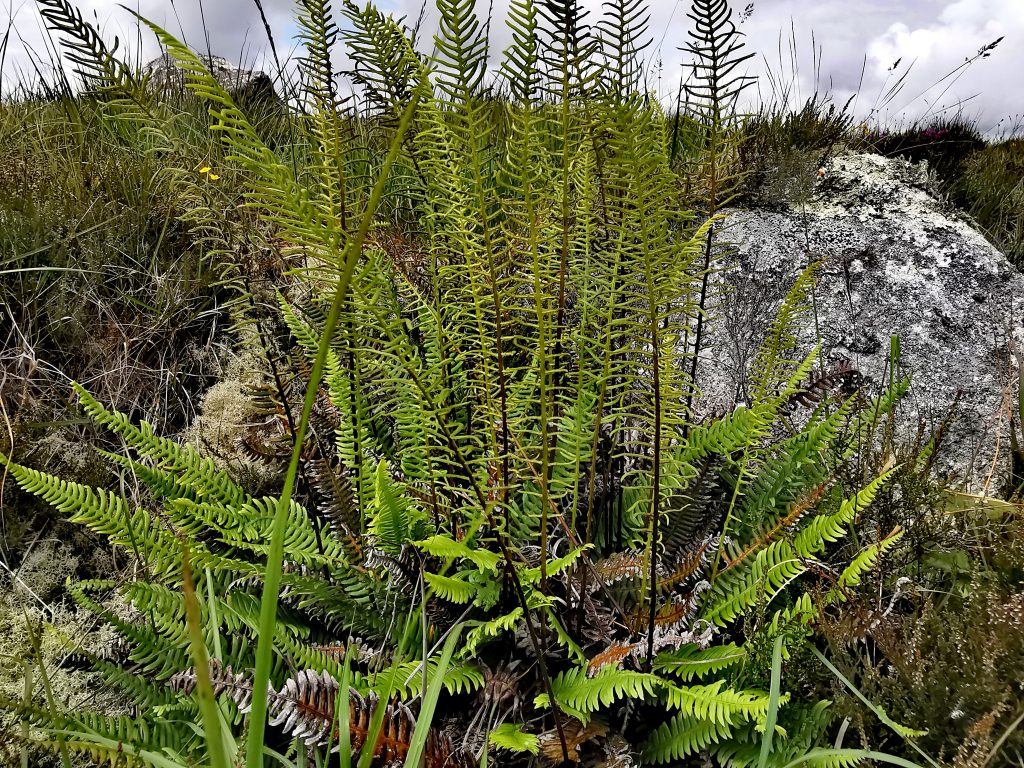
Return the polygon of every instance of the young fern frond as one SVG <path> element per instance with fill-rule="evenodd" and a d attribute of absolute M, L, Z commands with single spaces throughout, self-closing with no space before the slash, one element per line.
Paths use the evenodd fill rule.
<path fill-rule="evenodd" d="M 620 102 L 630 94 L 642 90 L 644 85 L 642 81 L 644 60 L 641 54 L 653 41 L 648 33 L 649 9 L 642 0 L 607 0 L 604 4 L 606 15 L 596 23 L 607 63 L 602 72 L 603 88 L 612 94 L 614 100 Z"/>
<path fill-rule="evenodd" d="M 395 20 L 387 16 L 370 3 L 361 9 L 351 0 L 342 0 L 342 13 L 352 24 L 352 30 L 343 30 L 342 35 L 354 67 L 349 73 L 355 83 L 363 87 L 365 95 L 375 107 L 386 114 L 395 113 L 410 98 L 418 77 L 418 63 L 410 55 L 409 43 L 403 32 L 402 19 Z"/>
<path fill-rule="evenodd" d="M 486 68 L 487 50 L 486 28 L 476 16 L 473 0 L 436 0 L 439 14 L 439 32 L 433 39 L 437 50 L 432 59 L 436 67 L 434 82 L 440 102 L 463 114 L 475 111 Z"/>
<path fill-rule="evenodd" d="M 307 119 L 316 142 L 315 153 L 319 174 L 319 182 L 313 191 L 318 194 L 320 206 L 335 220 L 342 231 L 348 231 L 350 211 L 348 181 L 346 169 L 349 131 L 345 127 L 331 57 L 340 33 L 332 18 L 332 8 L 329 0 L 302 0 L 297 20 L 301 38 L 306 46 L 306 54 L 299 63 L 309 104 Z"/>
<path fill-rule="evenodd" d="M 680 714 L 665 722 L 656 729 L 642 746 L 641 755 L 646 764 L 676 764 L 684 758 L 717 745 L 732 735 L 734 729 L 731 723 L 712 720 L 696 719 L 689 716 Z"/>
<path fill-rule="evenodd" d="M 768 333 L 756 357 L 752 367 L 753 395 L 755 401 L 770 397 L 776 393 L 776 389 L 792 369 L 797 345 L 796 330 L 800 322 L 810 315 L 811 294 L 821 262 L 816 262 L 804 269 L 789 290 L 769 327 Z"/>
<path fill-rule="evenodd" d="M 552 679 L 552 687 L 561 709 L 585 723 L 589 721 L 592 714 L 602 707 L 606 707 L 623 698 L 640 699 L 653 696 L 662 686 L 661 678 L 651 674 L 605 667 L 592 677 L 586 668 L 572 668 Z M 540 706 L 546 705 L 546 694 L 542 694 L 535 702 Z"/>
<path fill-rule="evenodd" d="M 741 92 L 753 84 L 753 78 L 738 70 L 742 64 L 754 57 L 755 53 L 742 54 L 742 36 L 732 20 L 732 10 L 727 0 L 692 0 L 688 16 L 694 23 L 694 29 L 687 31 L 690 39 L 685 48 L 694 58 L 695 78 L 687 82 L 685 87 L 693 105 L 706 128 L 708 136 L 712 142 L 722 141 L 726 136 L 727 123 L 735 117 L 735 107 Z"/>
<path fill-rule="evenodd" d="M 128 659 L 154 681 L 173 679 L 181 690 L 170 700 L 107 666 L 106 674 L 142 702 L 163 702 L 140 722 L 197 721 L 189 647 L 208 646 L 211 684 L 234 733 L 249 728 L 249 763 L 258 764 L 267 711 L 291 747 L 321 751 L 345 735 L 367 763 L 398 760 L 412 749 L 411 699 L 427 695 L 478 696 L 481 734 L 532 698 L 552 716 L 521 727 L 553 728 L 562 758 L 589 747 L 574 740 L 602 713 L 631 739 L 649 737 L 643 755 L 651 762 L 677 762 L 700 750 L 748 763 L 773 696 L 757 689 L 758 641 L 769 634 L 800 642 L 816 609 L 843 600 L 895 539 L 871 543 L 856 557 L 838 544 L 890 475 L 864 479 L 864 489 L 844 501 L 833 478 L 903 391 L 898 383 L 874 403 L 825 401 L 827 376 L 810 376 L 817 356 L 797 354 L 814 267 L 798 278 L 756 362 L 754 398 L 728 416 L 693 424 L 694 380 L 717 206 L 729 196 L 729 106 L 741 85 L 737 39 L 724 0 L 697 2 L 708 66 L 705 99 L 710 206 L 697 217 L 682 207 L 663 113 L 643 92 L 639 53 L 647 46 L 646 12 L 635 0 L 613 1 L 595 27 L 577 0 L 515 0 L 509 16 L 512 39 L 500 68 L 510 101 L 488 100 L 486 23 L 466 0 L 439 0 L 440 24 L 432 59 L 417 56 L 402 24 L 371 6 L 342 5 L 349 29 L 336 29 L 327 0 L 302 0 L 298 27 L 305 43 L 301 135 L 311 146 L 302 174 L 272 151 L 190 50 L 155 29 L 183 68 L 190 91 L 213 102 L 215 126 L 250 187 L 247 199 L 288 253 L 304 258 L 277 297 L 290 370 L 259 390 L 260 414 L 247 455 L 280 471 L 292 455 L 281 498 L 260 497 L 205 458 L 79 393 L 86 412 L 127 444 L 128 455 L 108 457 L 143 488 L 146 508 L 134 511 L 123 498 L 10 465 L 17 481 L 139 558 L 146 578 L 117 588 L 138 613 L 121 617 L 96 595 L 115 586 L 107 581 L 79 588 L 75 598 L 126 638 Z M 335 40 L 348 42 L 360 95 L 377 115 L 344 115 L 330 64 Z M 463 651 L 441 678 L 429 648 L 463 616 L 471 623 Z M 382 168 L 405 163 L 411 187 L 398 194 L 380 180 L 364 195 L 381 135 L 389 147 Z M 478 763 L 438 735 L 426 736 L 426 766 Z M 191 635 L 181 622 L 186 599 L 177 591 L 185 546 L 197 583 Z M 377 211 L 382 199 L 394 195 L 420 229 L 411 234 Z M 620 717 L 634 701 L 669 712 L 663 725 Z M 126 725 L 96 719 L 96 753 L 116 731 L 149 744 Z M 202 734 L 193 730 L 175 744 L 202 762 Z M 779 754 L 803 754 L 812 742 L 779 735 Z M 796 429 L 788 418 L 793 402 L 820 406 Z M 823 590 L 805 585 L 824 568 L 841 576 Z M 516 660 L 515 669 L 481 669 L 475 658 Z M 382 742 L 369 741 L 373 721 L 382 727 Z"/>

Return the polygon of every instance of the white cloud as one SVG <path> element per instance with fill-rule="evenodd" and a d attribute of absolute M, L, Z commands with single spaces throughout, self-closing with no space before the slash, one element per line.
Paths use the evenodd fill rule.
<path fill-rule="evenodd" d="M 1024 49 L 1020 42 L 1024 36 L 1024 9 L 1020 0 L 960 0 L 945 6 L 937 18 L 929 23 L 913 27 L 901 22 L 892 23 L 887 30 L 869 41 L 867 48 L 872 85 L 879 85 L 907 71 L 906 85 L 890 106 L 889 115 L 904 114 L 910 119 L 951 109 L 963 102 L 965 114 L 979 117 L 983 128 L 990 129 L 999 119 L 1024 112 L 1024 87 L 1017 73 L 1024 72 Z M 1000 38 L 1006 38 L 990 55 L 963 67 L 981 49 Z M 901 62 L 893 73 L 887 71 L 898 58 Z"/>

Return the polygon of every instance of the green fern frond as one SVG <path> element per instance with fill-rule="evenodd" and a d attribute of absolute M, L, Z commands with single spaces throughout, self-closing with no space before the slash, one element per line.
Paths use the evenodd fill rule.
<path fill-rule="evenodd" d="M 355 82 L 363 88 L 366 96 L 378 108 L 386 112 L 392 111 L 409 99 L 416 78 L 417 62 L 413 58 L 401 26 L 403 19 L 395 20 L 386 16 L 370 3 L 361 9 L 352 0 L 343 0 L 342 13 L 352 24 L 352 29 L 342 32 L 354 68 L 349 73 Z"/>
<path fill-rule="evenodd" d="M 746 649 L 733 643 L 728 643 L 702 649 L 697 646 L 690 645 L 676 651 L 662 653 L 655 657 L 653 667 L 655 671 L 669 673 L 685 682 L 719 671 L 745 659 L 747 655 Z"/>
<path fill-rule="evenodd" d="M 804 556 L 811 557 L 822 550 L 826 543 L 838 541 L 846 532 L 846 527 L 873 501 L 875 497 L 894 474 L 898 467 L 893 467 L 872 480 L 867 486 L 842 502 L 838 510 L 834 513 L 815 516 L 794 538 L 794 549 Z"/>
<path fill-rule="evenodd" d="M 624 698 L 639 700 L 651 697 L 664 686 L 661 678 L 653 674 L 619 669 L 606 665 L 595 676 L 589 676 L 587 667 L 566 670 L 552 679 L 551 686 L 560 708 L 585 723 L 589 721 L 592 714 L 603 707 L 607 707 Z M 540 707 L 548 705 L 547 694 L 541 694 L 535 698 L 535 704 Z"/>
<path fill-rule="evenodd" d="M 874 567 L 877 563 L 899 540 L 902 536 L 902 531 L 897 529 L 883 540 L 867 547 L 855 557 L 853 561 L 843 570 L 837 582 L 837 588 L 841 590 L 858 585 L 864 573 Z"/>
<path fill-rule="evenodd" d="M 477 586 L 458 576 L 447 576 L 425 572 L 423 575 L 428 585 L 436 595 L 451 603 L 460 604 L 465 604 L 472 601 L 477 591 Z"/>
<path fill-rule="evenodd" d="M 645 764 L 676 764 L 685 757 L 710 748 L 729 737 L 733 731 L 731 723 L 727 721 L 706 720 L 696 719 L 686 715 L 677 715 L 656 729 L 641 746 L 641 757 Z"/>
<path fill-rule="evenodd" d="M 800 323 L 810 315 L 811 293 L 822 263 L 816 262 L 804 269 L 791 287 L 777 312 L 752 366 L 752 375 L 755 402 L 770 397 L 789 377 L 789 373 L 795 364 L 794 355 L 797 343 L 796 330 Z"/>
<path fill-rule="evenodd" d="M 81 385 L 73 383 L 73 387 L 85 412 L 98 424 L 106 428 L 124 440 L 130 448 L 144 458 L 154 461 L 160 469 L 176 475 L 178 483 L 190 485 L 199 496 L 212 498 L 227 504 L 241 504 L 247 499 L 246 493 L 232 481 L 225 471 L 218 469 L 211 459 L 200 456 L 194 448 L 157 435 L 151 425 L 142 420 L 137 427 L 122 413 L 107 410 Z"/>
<path fill-rule="evenodd" d="M 670 684 L 666 689 L 667 705 L 672 709 L 679 710 L 683 715 L 699 720 L 711 721 L 723 725 L 729 725 L 736 719 L 743 718 L 756 721 L 763 720 L 767 712 L 770 698 L 768 693 L 761 691 L 739 691 L 729 688 L 723 679 L 704 685 L 675 686 Z M 788 700 L 788 694 L 783 696 L 783 701 Z"/>

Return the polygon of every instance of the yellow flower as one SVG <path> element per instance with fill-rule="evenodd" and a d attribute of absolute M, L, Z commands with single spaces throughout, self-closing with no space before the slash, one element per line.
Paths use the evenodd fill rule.
<path fill-rule="evenodd" d="M 208 166 L 202 166 L 199 170 L 200 173 L 206 174 L 210 172 L 211 168 Z"/>
<path fill-rule="evenodd" d="M 212 173 L 211 172 L 208 176 L 209 179 L 214 181 L 219 179 L 220 177 L 219 175 Z"/>

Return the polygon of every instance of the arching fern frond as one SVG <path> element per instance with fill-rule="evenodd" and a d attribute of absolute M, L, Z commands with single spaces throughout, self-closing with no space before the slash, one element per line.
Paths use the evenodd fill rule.
<path fill-rule="evenodd" d="M 696 719 L 686 715 L 677 715 L 656 729 L 641 747 L 641 756 L 645 763 L 656 764 L 676 764 L 685 757 L 714 746 L 731 735 L 733 731 L 732 723 L 712 720 Z"/>

